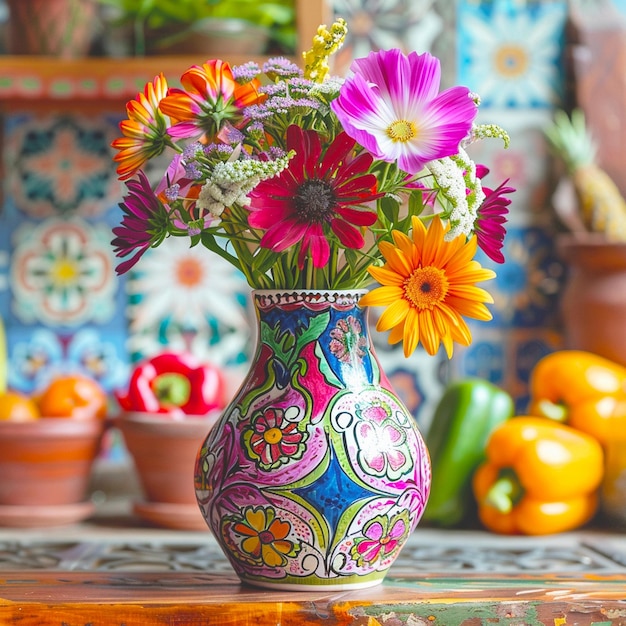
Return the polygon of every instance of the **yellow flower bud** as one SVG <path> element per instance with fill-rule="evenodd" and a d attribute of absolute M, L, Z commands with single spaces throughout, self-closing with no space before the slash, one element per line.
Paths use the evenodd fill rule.
<path fill-rule="evenodd" d="M 305 77 L 316 82 L 323 82 L 330 68 L 329 67 L 328 58 L 333 54 L 343 45 L 347 32 L 347 26 L 344 18 L 337 18 L 329 30 L 323 25 L 319 26 L 316 34 L 313 39 L 313 43 L 312 48 L 304 52 L 303 56 L 305 64 Z"/>

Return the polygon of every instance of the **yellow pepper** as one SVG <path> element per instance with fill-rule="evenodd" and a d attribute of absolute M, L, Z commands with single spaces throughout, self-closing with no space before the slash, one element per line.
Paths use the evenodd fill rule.
<path fill-rule="evenodd" d="M 480 465 L 473 477 L 472 487 L 478 506 L 479 519 L 487 529 L 504 534 L 542 535 L 567 531 L 579 527 L 591 519 L 597 508 L 597 491 L 603 476 L 603 449 L 594 437 L 562 424 L 539 417 L 518 416 L 504 423 L 493 431 L 486 448 L 486 461 Z"/>
<path fill-rule="evenodd" d="M 541 359 L 533 369 L 529 385 L 530 401 L 528 414 L 547 417 L 566 423 L 576 429 L 594 436 L 604 446 L 610 435 L 610 417 L 615 413 L 618 403 L 626 397 L 626 367 L 595 354 L 589 352 L 574 350 L 564 350 L 551 353 Z"/>

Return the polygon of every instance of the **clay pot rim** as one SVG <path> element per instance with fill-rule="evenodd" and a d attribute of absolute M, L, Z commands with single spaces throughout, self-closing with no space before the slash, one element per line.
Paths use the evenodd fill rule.
<path fill-rule="evenodd" d="M 166 423 L 164 424 L 174 423 L 178 424 L 185 423 L 195 423 L 212 421 L 221 414 L 221 410 L 216 409 L 204 415 L 187 414 L 183 416 L 172 416 L 171 414 L 134 411 L 122 411 L 117 418 L 117 422 L 126 421 L 132 421 L 144 423 Z"/>
<path fill-rule="evenodd" d="M 604 270 L 621 271 L 626 265 L 626 242 L 610 241 L 600 234 L 592 233 L 584 234 L 563 234 L 556 237 L 556 248 L 561 259 L 573 266 L 582 266 Z"/>
<path fill-rule="evenodd" d="M 216 423 L 221 414 L 221 410 L 216 410 L 206 415 L 189 415 L 185 417 L 178 417 L 174 418 L 165 414 L 160 414 L 145 412 L 123 412 L 117 418 L 115 424 L 121 431 L 130 430 L 149 432 L 159 432 L 168 437 L 178 436 L 195 437 L 202 433 L 206 434 L 211 427 Z"/>
<path fill-rule="evenodd" d="M 607 240 L 605 236 L 599 233 L 563 233 L 556 236 L 556 243 L 559 248 L 572 248 L 576 247 L 581 248 L 613 248 L 617 250 L 622 249 L 626 249 L 626 242 Z"/>
<path fill-rule="evenodd" d="M 100 437 L 107 426 L 106 420 L 83 420 L 68 418 L 40 418 L 35 420 L 23 421 L 16 421 L 6 420 L 0 421 L 0 439 L 10 437 L 14 438 L 18 437 L 61 438 Z"/>

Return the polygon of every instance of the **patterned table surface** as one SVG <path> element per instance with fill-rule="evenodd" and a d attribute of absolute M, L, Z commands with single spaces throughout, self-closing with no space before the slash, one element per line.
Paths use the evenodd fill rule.
<path fill-rule="evenodd" d="M 83 523 L 53 528 L 0 528 L 0 626 L 318 626 L 492 626 L 499 623 L 508 626 L 626 626 L 626 532 L 591 530 L 545 537 L 504 537 L 477 530 L 438 530 L 419 525 L 381 586 L 357 591 L 286 592 L 255 589 L 241 585 L 208 529 L 200 532 L 168 530 L 153 526 L 132 515 L 133 504 L 141 494 L 136 481 L 125 469 L 105 467 L 95 481 L 96 516 Z"/>
<path fill-rule="evenodd" d="M 208 625 L 303 626 L 322 624 L 349 626 L 474 626 L 491 624 L 558 626 L 569 625 L 626 626 L 626 533 L 590 530 L 547 537 L 502 537 L 479 531 L 442 531 L 419 526 L 383 584 L 367 590 L 344 592 L 302 592 L 257 590 L 240 585 L 210 532 L 170 531 L 147 526 L 125 515 L 102 517 L 79 525 L 42 530 L 0 529 L 0 624 L 27 626 L 73 626 Z"/>
<path fill-rule="evenodd" d="M 205 572 L 230 574 L 232 570 L 210 532 L 164 530 L 146 525 L 130 517 L 121 516 L 110 518 L 97 518 L 79 525 L 45 529 L 0 529 L 0 573 L 17 570 L 50 571 L 107 572 L 145 571 L 154 572 Z M 471 574 L 532 574 L 546 576 L 555 573 L 626 574 L 626 533 L 593 530 L 543 537 L 503 537 L 480 531 L 446 530 L 418 527 L 392 568 L 392 575 L 400 577 L 431 573 L 456 575 Z"/>

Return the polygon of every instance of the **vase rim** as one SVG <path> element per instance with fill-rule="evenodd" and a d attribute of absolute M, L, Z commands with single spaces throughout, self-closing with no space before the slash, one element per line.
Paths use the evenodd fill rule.
<path fill-rule="evenodd" d="M 252 294 L 269 295 L 295 294 L 300 295 L 309 294 L 313 295 L 336 294 L 336 293 L 345 294 L 363 295 L 368 293 L 369 289 L 291 289 L 288 288 L 284 289 L 256 289 L 252 290 Z"/>

